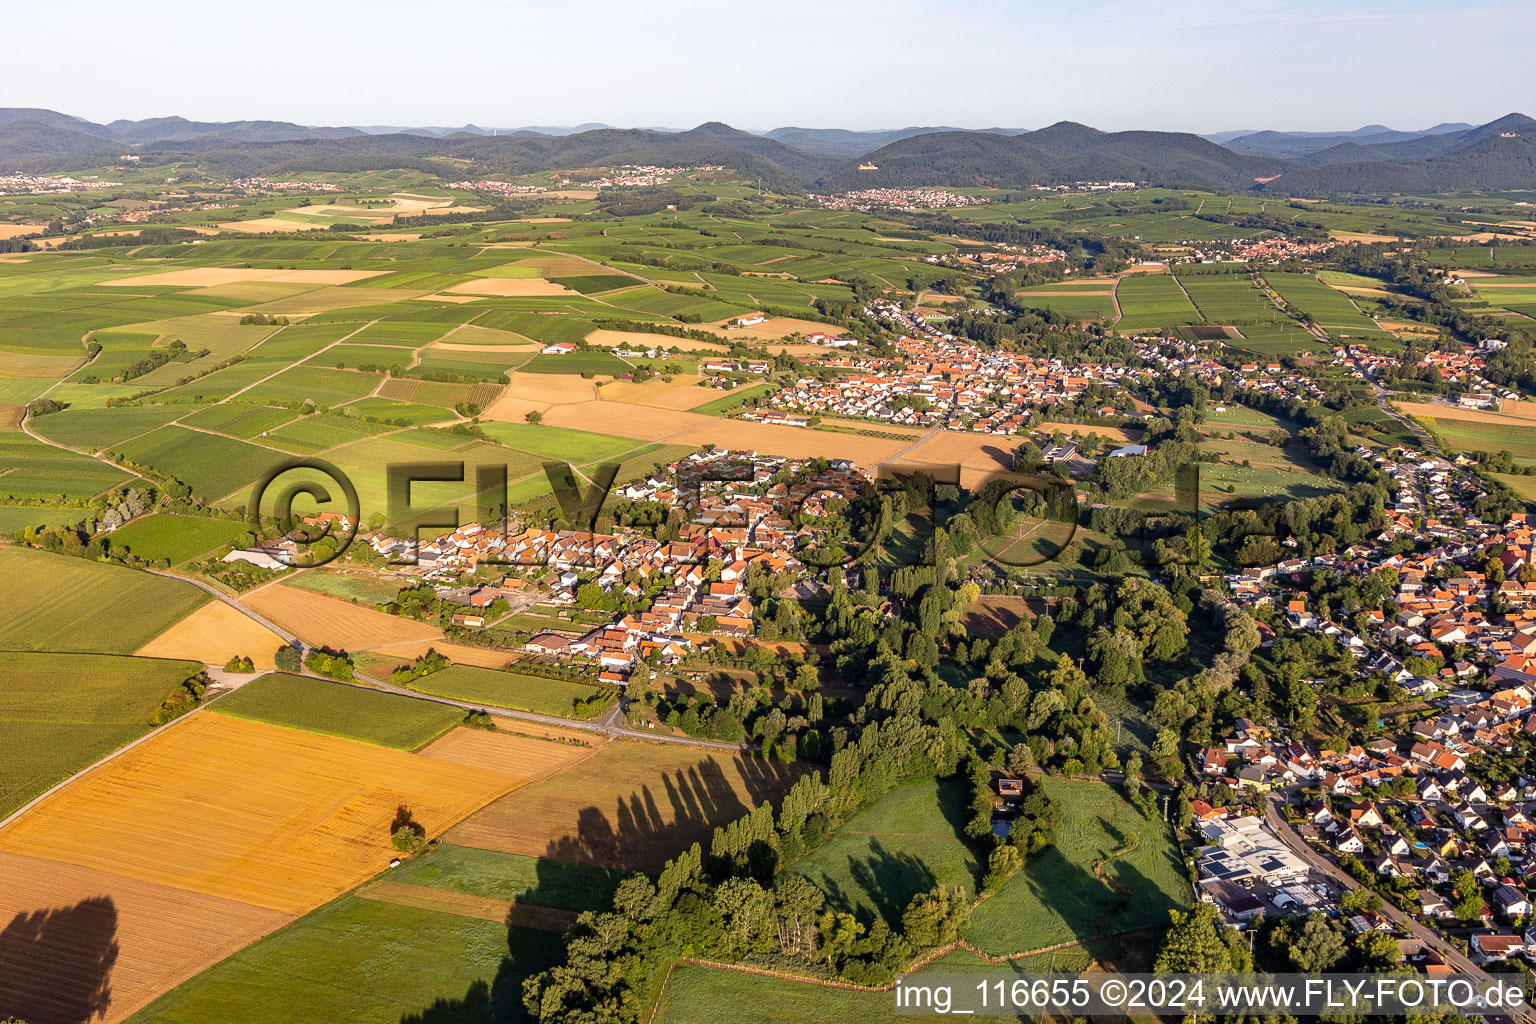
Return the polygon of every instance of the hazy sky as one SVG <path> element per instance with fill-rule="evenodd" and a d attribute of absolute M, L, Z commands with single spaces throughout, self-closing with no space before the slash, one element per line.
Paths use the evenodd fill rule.
<path fill-rule="evenodd" d="M 480 125 L 490 127 L 599 121 L 620 126 L 689 127 L 710 119 L 757 130 L 778 126 L 880 128 L 919 125 L 1038 127 L 1068 118 L 1110 130 L 1351 129 L 1373 121 L 1408 130 L 1444 121 L 1484 122 L 1516 109 L 1536 116 L 1536 65 L 1524 50 L 1536 36 L 1536 3 L 1526 0 L 1085 0 L 266 0 L 260 3 L 93 0 L 46 4 L 5 0 L 0 12 L 9 39 L 0 105 L 49 107 L 97 121 L 178 114 L 195 119 L 269 118 L 316 124 Z"/>

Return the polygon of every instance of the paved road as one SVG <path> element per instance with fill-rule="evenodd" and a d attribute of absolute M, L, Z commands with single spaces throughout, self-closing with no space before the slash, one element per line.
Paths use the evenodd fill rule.
<path fill-rule="evenodd" d="M 1266 822 L 1281 840 L 1321 874 L 1332 879 L 1345 889 L 1355 889 L 1361 887 L 1359 883 L 1312 847 L 1284 818 L 1280 808 L 1289 796 L 1283 790 L 1268 794 L 1265 801 L 1264 814 Z M 1490 976 L 1436 932 L 1417 921 L 1388 902 L 1382 901 L 1381 912 L 1391 921 L 1425 943 L 1458 971 L 1484 979 L 1492 980 Z M 1522 1019 L 1532 1020 L 1531 1015 L 1525 1014 Z"/>

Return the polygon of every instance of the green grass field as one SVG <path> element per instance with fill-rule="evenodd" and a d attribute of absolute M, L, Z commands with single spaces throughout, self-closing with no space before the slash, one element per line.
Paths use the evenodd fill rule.
<path fill-rule="evenodd" d="M 130 1019 L 134 1024 L 270 1024 L 395 1024 L 483 1024 L 490 1021 L 518 1024 L 526 1020 L 521 1001 L 521 980 L 560 960 L 560 946 L 550 934 L 442 912 L 396 905 L 348 895 L 329 904 L 225 960 L 156 1000 Z"/>
<path fill-rule="evenodd" d="M 137 557 L 148 560 L 165 559 L 174 565 L 229 543 L 247 533 L 251 526 L 241 521 L 212 519 L 160 513 L 136 518 L 112 533 L 110 537 L 114 549 L 124 548 Z"/>
<path fill-rule="evenodd" d="M 992 898 L 983 902 L 973 915 L 967 938 L 981 950 L 996 955 L 1012 954 L 1061 942 L 1168 925 L 1168 909 L 1188 907 L 1193 899 L 1179 853 L 1166 824 L 1159 819 L 1145 819 L 1117 788 L 1099 783 L 1047 779 L 1046 792 L 1062 811 L 1052 846 L 1028 859 L 1025 869 Z"/>
<path fill-rule="evenodd" d="M 411 688 L 426 694 L 502 708 L 575 718 L 575 702 L 589 699 L 601 692 L 593 687 L 574 682 L 462 665 L 454 665 L 409 683 Z M 589 711 L 584 717 L 594 717 L 596 711 Z"/>
<path fill-rule="evenodd" d="M 0 652 L 0 725 L 6 740 L 0 751 L 0 818 L 5 816 L 38 794 L 148 731 L 159 704 L 184 681 L 202 669 L 196 663 L 106 655 Z"/>
<path fill-rule="evenodd" d="M 984 847 L 971 845 L 960 834 L 967 796 L 959 779 L 912 781 L 898 786 L 876 803 L 858 813 L 816 850 L 785 868 L 789 872 L 806 876 L 827 893 L 829 907 L 858 914 L 866 923 L 879 916 L 895 927 L 912 896 L 940 884 L 949 887 L 960 886 L 974 896 L 985 865 Z"/>
<path fill-rule="evenodd" d="M 8 584 L 0 590 L 0 649 L 118 654 L 129 654 L 209 599 L 205 593 L 189 584 L 122 567 L 23 548 L 0 548 L 0 576 Z"/>
<path fill-rule="evenodd" d="M 461 722 L 465 713 L 451 706 L 300 676 L 273 673 L 247 684 L 211 706 L 211 710 L 236 717 L 404 750 L 416 750 Z"/>

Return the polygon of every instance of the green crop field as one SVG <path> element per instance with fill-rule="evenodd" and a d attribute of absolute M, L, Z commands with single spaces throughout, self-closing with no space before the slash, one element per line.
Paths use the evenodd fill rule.
<path fill-rule="evenodd" d="M 620 870 L 444 844 L 436 846 L 429 856 L 406 862 L 386 875 L 389 880 L 483 897 L 576 911 L 605 911 L 610 909 L 614 889 L 628 874 Z"/>
<path fill-rule="evenodd" d="M 1480 451 L 1492 453 L 1507 451 L 1518 460 L 1526 464 L 1536 464 L 1536 428 L 1500 422 L 1484 422 L 1448 417 L 1420 416 L 1452 452 L 1473 452 Z"/>
<path fill-rule="evenodd" d="M 1165 822 L 1143 817 L 1118 789 L 1101 783 L 1046 779 L 1046 792 L 1062 811 L 1051 846 L 1028 859 L 1024 871 L 975 911 L 966 937 L 979 948 L 994 955 L 1012 954 L 1061 942 L 1168 925 L 1168 909 L 1188 907 L 1192 901 L 1191 885 L 1183 871 L 1181 856 Z"/>
<path fill-rule="evenodd" d="M 1227 346 L 1269 360 L 1310 351 L 1326 350 L 1325 344 L 1302 327 L 1288 321 L 1273 324 L 1245 325 L 1238 328 L 1241 338 L 1228 340 Z"/>
<path fill-rule="evenodd" d="M 0 548 L 0 576 L 8 584 L 0 590 L 0 649 L 40 651 L 129 654 L 209 599 L 207 594 L 189 584 L 127 568 L 23 548 Z"/>
<path fill-rule="evenodd" d="M 1336 340 L 1391 340 L 1392 336 L 1363 314 L 1349 296 L 1319 281 L 1314 275 L 1295 273 L 1268 273 L 1264 279 L 1291 306 L 1311 316 Z"/>
<path fill-rule="evenodd" d="M 299 413 L 295 410 L 231 403 L 202 408 L 178 421 L 188 426 L 225 434 L 242 439 L 255 438 L 297 417 Z"/>
<path fill-rule="evenodd" d="M 1122 278 L 1116 288 L 1116 299 L 1120 307 L 1122 316 L 1115 326 L 1124 331 L 1167 329 L 1181 325 L 1202 323 L 1201 316 L 1172 275 L 1136 275 Z"/>
<path fill-rule="evenodd" d="M 162 513 L 138 517 L 111 533 L 111 541 L 114 548 L 124 547 L 137 557 L 148 560 L 165 559 L 173 565 L 231 543 L 249 531 L 250 525 L 238 520 L 212 519 Z"/>
<path fill-rule="evenodd" d="M 451 706 L 317 679 L 274 673 L 247 684 L 211 706 L 211 710 L 236 717 L 405 750 L 416 750 L 461 722 L 465 713 Z"/>
<path fill-rule="evenodd" d="M 1247 274 L 1219 275 L 1181 274 L 1178 279 L 1206 321 L 1213 323 L 1229 323 L 1234 321 L 1265 320 L 1285 322 L 1285 318 L 1266 295 L 1260 293 Z"/>
<path fill-rule="evenodd" d="M 52 786 L 148 731 L 157 708 L 181 683 L 201 670 L 201 665 L 188 662 L 88 654 L 0 652 L 0 726 L 5 736 L 4 752 L 0 754 L 0 819 Z"/>
<path fill-rule="evenodd" d="M 411 682 L 409 687 L 426 694 L 502 708 L 576 718 L 576 702 L 589 700 L 604 692 L 594 687 L 575 682 L 463 665 L 454 665 Z M 594 708 L 581 717 L 596 717 Z"/>
<path fill-rule="evenodd" d="M 1113 320 L 1115 315 L 1112 295 L 1108 294 L 1112 289 L 1113 283 L 1090 283 L 1059 282 L 1022 289 L 1015 294 L 1015 300 L 1021 305 L 1055 310 L 1070 316 L 1088 319 Z"/>
<path fill-rule="evenodd" d="M 375 1024 L 400 1021 L 410 1024 L 473 1024 L 490 1020 L 515 1024 L 527 1021 L 520 997 L 521 979 L 553 965 L 561 949 L 551 934 L 433 910 L 420 909 L 348 895 L 329 904 L 234 955 L 169 992 L 129 1019 L 135 1024 L 187 1024 L 212 1020 L 225 1024 Z"/>

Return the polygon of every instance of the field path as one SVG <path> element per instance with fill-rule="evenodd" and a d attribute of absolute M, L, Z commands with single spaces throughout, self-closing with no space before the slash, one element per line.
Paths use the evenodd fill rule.
<path fill-rule="evenodd" d="M 1118 324 L 1123 318 L 1123 312 L 1118 302 L 1118 285 L 1123 278 L 1116 278 L 1114 285 L 1110 290 L 1110 295 L 1115 317 L 1114 323 Z"/>

